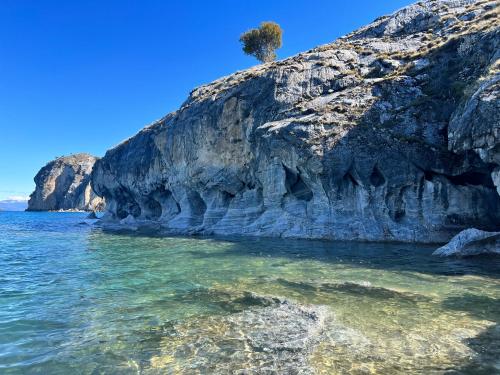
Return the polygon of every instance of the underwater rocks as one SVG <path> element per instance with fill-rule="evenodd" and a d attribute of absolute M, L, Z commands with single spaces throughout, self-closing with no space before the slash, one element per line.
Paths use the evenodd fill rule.
<path fill-rule="evenodd" d="M 313 291 L 316 292 L 339 293 L 346 294 L 362 298 L 369 298 L 387 301 L 395 299 L 401 302 L 414 303 L 430 301 L 426 296 L 375 286 L 368 282 L 354 282 L 348 281 L 336 283 L 311 283 L 302 281 L 300 282 L 281 279 L 277 279 L 276 282 L 288 288 L 305 293 Z"/>
<path fill-rule="evenodd" d="M 463 229 L 474 227 L 484 230 L 498 230 L 500 222 L 498 116 L 498 91 L 500 31 L 498 25 L 498 2 L 491 1 L 455 0 L 451 1 L 423 1 L 398 11 L 331 43 L 283 60 L 260 65 L 231 75 L 195 89 L 177 112 L 171 113 L 109 151 L 96 164 L 92 174 L 93 188 L 107 203 L 106 224 L 125 222 L 125 226 L 139 226 L 146 222 L 154 222 L 170 233 L 189 234 L 242 235 L 377 241 L 444 242 Z"/>
<path fill-rule="evenodd" d="M 405 329 L 391 327 L 390 319 L 382 319 L 373 326 L 365 325 L 363 319 L 351 319 L 352 311 L 345 315 L 345 306 L 335 304 L 339 292 L 344 294 L 344 288 L 351 288 L 355 291 L 353 297 L 368 297 L 365 306 L 370 311 L 360 311 L 353 315 L 376 313 L 388 314 L 392 317 L 401 314 L 400 304 L 409 302 L 403 292 L 396 292 L 389 289 L 374 287 L 366 283 L 305 283 L 307 295 L 311 296 L 311 288 L 318 287 L 318 297 L 328 292 L 327 305 L 308 302 L 304 303 L 271 295 L 263 295 L 226 288 L 199 288 L 186 293 L 182 291 L 172 301 L 187 305 L 210 302 L 212 315 L 196 315 L 182 320 L 169 322 L 153 330 L 151 340 L 159 340 L 158 350 L 144 367 L 144 373 L 192 373 L 243 374 L 391 373 L 426 373 L 430 363 L 437 364 L 436 373 L 465 363 L 476 356 L 465 343 L 491 323 L 486 322 L 477 327 L 456 327 L 457 321 L 449 322 L 449 317 L 436 317 L 432 324 L 422 324 L 419 316 L 408 315 Z M 437 302 L 426 297 L 418 298 L 409 293 L 413 306 L 427 312 L 429 306 Z M 281 284 L 294 289 L 301 287 L 299 282 Z M 380 310 L 370 308 L 380 299 Z M 386 298 L 398 301 L 391 308 Z M 213 306 L 218 307 L 214 315 Z"/>
<path fill-rule="evenodd" d="M 49 211 L 66 210 L 99 211 L 104 209 L 104 201 L 94 193 L 90 183 L 91 179 L 91 173 L 97 158 L 87 154 L 81 153 L 55 159 L 43 167 L 37 174 L 34 179 L 36 186 L 35 191 L 32 193 L 28 202 L 28 211 Z"/>
<path fill-rule="evenodd" d="M 206 317 L 175 324 L 171 327 L 166 328 L 163 350 L 169 357 L 169 362 L 176 362 L 176 358 L 183 362 L 183 371 L 190 368 L 202 373 L 231 374 L 235 373 L 254 374 L 273 374 L 277 373 L 296 374 L 310 374 L 314 373 L 309 363 L 309 356 L 323 336 L 326 321 L 331 315 L 326 307 L 303 305 L 277 297 L 264 297 L 248 293 L 243 297 L 248 299 L 249 307 L 239 312 L 223 316 Z M 153 365 L 162 365 L 161 356 L 152 360 Z M 338 332 L 341 339 L 346 340 L 346 333 Z M 237 306 L 242 305 L 239 297 L 236 301 Z"/>
<path fill-rule="evenodd" d="M 488 232 L 472 228 L 463 231 L 454 237 L 452 239 L 448 244 L 437 249 L 433 254 L 437 256 L 449 256 L 464 257 L 485 254 L 496 254 L 500 255 L 500 232 Z"/>

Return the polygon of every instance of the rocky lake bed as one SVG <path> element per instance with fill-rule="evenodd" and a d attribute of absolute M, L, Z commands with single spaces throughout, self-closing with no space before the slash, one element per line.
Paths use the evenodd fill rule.
<path fill-rule="evenodd" d="M 3 271 L 0 286 L 0 371 L 9 374 L 91 372 L 130 374 L 189 373 L 241 373 L 354 374 L 377 373 L 492 374 L 500 371 L 500 329 L 500 257 L 444 258 L 430 256 L 437 246 L 424 244 L 368 243 L 262 238 L 169 237 L 136 233 L 110 233 L 92 225 L 80 225 L 88 214 L 46 212 L 4 213 L 0 213 L 0 259 Z"/>

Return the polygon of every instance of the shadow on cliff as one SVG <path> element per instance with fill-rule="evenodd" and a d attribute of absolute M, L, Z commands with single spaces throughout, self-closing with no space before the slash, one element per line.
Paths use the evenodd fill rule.
<path fill-rule="evenodd" d="M 467 37 L 479 41 L 475 48 L 460 56 L 459 50 L 465 38 L 453 38 L 422 56 L 431 62 L 425 69 L 415 68 L 411 63 L 402 71 L 378 71 L 373 69 L 374 78 L 382 80 L 372 87 L 372 95 L 378 98 L 341 140 L 338 144 L 325 151 L 323 164 L 329 169 L 322 181 L 325 191 L 339 191 L 344 199 L 348 191 L 357 191 L 362 187 L 368 194 L 370 200 L 380 199 L 380 204 L 370 209 L 382 231 L 387 232 L 395 231 L 391 238 L 398 238 L 398 227 L 418 231 L 436 224 L 434 217 L 440 217 L 437 229 L 450 236 L 467 227 L 475 227 L 486 230 L 497 230 L 500 222 L 500 197 L 497 193 L 491 177 L 492 166 L 485 163 L 473 152 L 455 153 L 448 150 L 448 129 L 450 120 L 456 111 L 475 91 L 478 78 L 488 69 L 498 33 L 494 31 L 487 33 L 470 33 Z M 433 186 L 433 193 L 429 196 L 423 196 L 426 186 Z M 384 59 L 375 60 L 374 65 L 384 65 Z M 382 199 L 377 194 L 381 191 L 385 191 Z M 421 83 L 420 76 L 429 76 Z M 432 201 L 426 207 L 424 200 Z M 414 202 L 406 196 L 415 197 Z M 339 199 L 331 195 L 330 200 Z"/>
<path fill-rule="evenodd" d="M 490 374 L 499 373 L 498 360 L 500 357 L 500 328 L 499 324 L 500 318 L 500 300 L 484 296 L 468 294 L 458 297 L 450 297 L 443 302 L 444 309 L 464 312 L 476 319 L 486 320 L 494 323 L 475 337 L 467 339 L 464 343 L 474 352 L 474 356 L 470 359 L 468 363 L 458 368 L 451 370 L 448 374 Z"/>
<path fill-rule="evenodd" d="M 404 68 L 387 67 L 387 58 L 377 54 L 369 78 L 350 73 L 346 77 L 351 84 L 338 88 L 339 77 L 316 84 L 314 79 L 304 82 L 305 86 L 313 86 L 323 99 L 333 90 L 336 95 L 355 87 L 367 89 L 359 94 L 348 91 L 349 100 L 339 99 L 328 103 L 328 114 L 337 114 L 328 121 L 319 116 L 309 124 L 298 120 L 308 114 L 297 108 L 281 111 L 283 105 L 274 96 L 277 80 L 269 76 L 251 84 L 249 80 L 224 94 L 224 98 L 250 97 L 243 101 L 246 113 L 257 112 L 249 142 L 257 147 L 258 153 L 280 161 L 284 170 L 278 166 L 268 171 L 278 170 L 280 181 L 239 175 L 237 185 L 231 181 L 215 184 L 213 198 L 206 202 L 202 191 L 206 186 L 205 180 L 198 181 L 205 187 L 191 186 L 185 188 L 187 197 L 181 205 L 172 192 L 155 190 L 151 197 L 142 197 L 143 191 L 155 186 L 142 185 L 142 180 L 149 181 L 144 173 L 163 156 L 154 154 L 157 147 L 146 130 L 111 151 L 96 164 L 96 171 L 102 163 L 126 180 L 118 183 L 114 192 L 107 191 L 104 197 L 117 204 L 116 217 L 122 219 L 128 216 L 156 220 L 161 216 L 160 209 L 182 211 L 181 219 L 190 219 L 185 228 L 187 233 L 205 221 L 206 211 L 213 207 L 217 217 L 230 207 L 236 194 L 253 192 L 251 205 L 263 213 L 265 202 L 262 185 L 284 183 L 286 191 L 272 198 L 272 203 L 281 207 L 287 225 L 274 225 L 268 214 L 261 222 L 252 216 L 244 223 L 257 233 L 288 236 L 294 230 L 296 218 L 305 222 L 293 235 L 329 238 L 353 238 L 426 241 L 446 241 L 461 230 L 471 227 L 494 231 L 500 222 L 500 199 L 491 180 L 491 166 L 485 164 L 473 153 L 459 155 L 448 150 L 448 124 L 453 113 L 468 94 L 462 81 L 464 71 L 471 78 L 468 83 L 473 84 L 486 67 L 488 59 L 476 60 L 475 55 L 459 57 L 460 37 L 441 45 L 436 45 L 417 56 L 403 56 Z M 168 148 L 174 138 L 189 137 L 190 123 L 184 121 L 201 115 L 205 109 L 216 126 L 225 105 L 222 100 L 208 107 L 189 106 L 179 121 L 164 136 Z M 270 132 L 264 124 L 290 118 L 297 119 Z M 306 165 L 290 169 L 285 159 L 307 161 Z M 412 62 L 418 57 L 431 60 L 424 68 L 416 68 Z M 140 151 L 132 164 L 128 156 L 134 148 Z M 239 197 L 234 204 L 240 208 L 248 208 L 247 197 L 242 204 Z M 249 159 L 249 169 L 256 171 L 260 168 Z M 478 39 L 491 41 L 496 35 L 486 35 Z M 239 190 L 228 193 L 226 183 Z M 214 219 L 203 229 L 210 233 Z M 484 46 L 477 44 L 471 51 L 481 51 Z M 127 181 L 130 172 L 138 184 Z M 226 232 L 223 227 L 218 233 L 239 231 L 232 228 Z M 158 185 L 165 183 L 156 175 Z M 197 182 L 198 176 L 185 183 Z M 311 107 L 311 114 L 320 113 Z M 97 190 L 108 191 L 105 185 Z M 206 179 L 215 177 L 207 173 Z"/>

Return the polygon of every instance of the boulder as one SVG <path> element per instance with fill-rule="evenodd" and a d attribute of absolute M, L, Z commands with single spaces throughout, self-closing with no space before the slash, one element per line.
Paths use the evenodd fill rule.
<path fill-rule="evenodd" d="M 437 249 L 433 254 L 433 255 L 445 257 L 448 256 L 464 257 L 485 254 L 500 254 L 500 232 L 489 232 L 471 228 L 472 229 L 467 229 L 454 236 L 448 244 Z"/>

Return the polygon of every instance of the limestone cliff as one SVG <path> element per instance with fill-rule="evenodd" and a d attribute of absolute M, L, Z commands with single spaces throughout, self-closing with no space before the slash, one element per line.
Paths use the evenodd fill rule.
<path fill-rule="evenodd" d="M 69 210 L 99 210 L 103 209 L 103 200 L 95 194 L 91 186 L 91 173 L 97 158 L 87 154 L 82 153 L 58 158 L 50 162 L 41 169 L 37 174 L 34 179 L 36 186 L 35 190 L 31 195 L 28 204 L 28 211 Z"/>
<path fill-rule="evenodd" d="M 371 24 L 335 41 L 284 60 L 265 64 L 225 77 L 194 90 L 179 110 L 166 116 L 106 153 L 96 164 L 92 175 L 94 190 L 107 201 L 106 221 L 138 225 L 155 223 L 168 232 L 237 235 L 254 235 L 357 240 L 441 242 L 469 226 L 487 230 L 498 229 L 500 225 L 500 198 L 494 186 L 500 187 L 498 85 L 500 73 L 498 61 L 500 40 L 498 22 L 499 13 L 496 1 L 445 0 L 420 2 L 378 19 Z"/>

